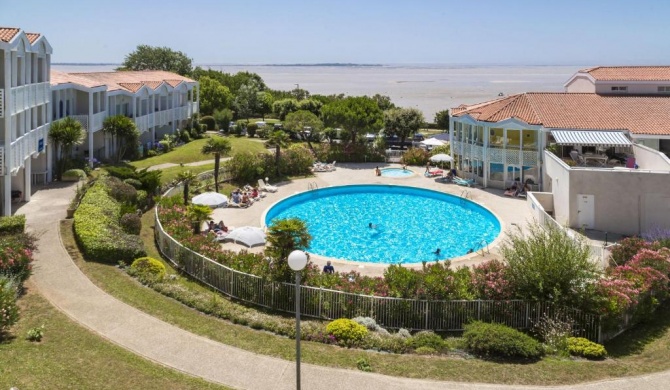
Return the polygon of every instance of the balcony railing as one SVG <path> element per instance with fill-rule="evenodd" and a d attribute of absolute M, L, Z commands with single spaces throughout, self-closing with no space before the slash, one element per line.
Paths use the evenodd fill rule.
<path fill-rule="evenodd" d="M 81 123 L 83 128 L 87 131 L 88 131 L 88 115 L 71 115 L 69 116 Z"/>
<path fill-rule="evenodd" d="M 9 171 L 12 172 L 22 167 L 25 159 L 38 151 L 40 138 L 43 142 L 42 146 L 46 147 L 47 140 L 50 124 L 46 124 L 30 131 L 11 143 L 11 149 L 9 165 Z"/>
<path fill-rule="evenodd" d="M 102 111 L 100 112 L 92 115 L 92 124 L 90 129 L 87 129 L 91 132 L 96 132 L 102 129 L 103 126 L 103 122 L 107 115 L 107 111 Z"/>
<path fill-rule="evenodd" d="M 10 88 L 11 98 L 11 106 L 7 110 L 9 115 L 37 106 L 48 103 L 50 100 L 50 83 L 47 82 L 43 83 L 30 84 L 18 87 Z"/>
<path fill-rule="evenodd" d="M 3 118 L 4 116 L 4 89 L 0 89 L 0 118 Z"/>
<path fill-rule="evenodd" d="M 0 145 L 0 176 L 4 176 L 6 173 L 4 169 L 5 169 L 5 150 L 4 145 Z"/>

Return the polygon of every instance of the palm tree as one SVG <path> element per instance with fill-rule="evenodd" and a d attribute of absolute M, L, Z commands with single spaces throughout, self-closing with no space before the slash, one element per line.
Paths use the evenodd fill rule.
<path fill-rule="evenodd" d="M 221 155 L 226 155 L 230 152 L 231 148 L 230 142 L 226 139 L 221 137 L 213 137 L 208 139 L 207 143 L 202 147 L 201 154 L 213 154 L 215 159 L 214 181 L 215 187 L 215 191 L 218 192 L 219 190 L 218 184 L 220 183 L 218 179 L 219 175 L 220 159 Z"/>
<path fill-rule="evenodd" d="M 276 160 L 276 174 L 279 178 L 280 174 L 279 170 L 280 162 L 280 153 L 282 147 L 287 147 L 289 143 L 289 137 L 286 133 L 281 130 L 278 130 L 271 133 L 268 140 L 267 144 L 271 146 L 275 146 L 276 150 L 275 156 Z"/>
<path fill-rule="evenodd" d="M 82 144 L 86 135 L 86 133 L 81 123 L 72 117 L 66 117 L 51 124 L 48 137 L 54 143 L 57 150 L 60 149 L 60 153 L 57 152 L 58 157 L 57 168 L 57 179 L 61 180 L 65 165 L 65 161 L 70 158 L 73 146 Z"/>
<path fill-rule="evenodd" d="M 200 234 L 200 225 L 203 220 L 209 219 L 212 210 L 209 206 L 193 204 L 187 207 L 186 215 L 190 220 L 193 224 L 194 234 Z"/>
<path fill-rule="evenodd" d="M 197 176 L 189 170 L 182 172 L 177 176 L 177 181 L 183 183 L 183 193 L 184 205 L 188 205 L 189 193 L 189 186 L 197 180 Z"/>
<path fill-rule="evenodd" d="M 113 136 L 116 141 L 116 162 L 120 162 L 127 150 L 133 153 L 137 150 L 140 134 L 133 120 L 123 115 L 117 115 L 104 118 L 102 131 Z"/>
<path fill-rule="evenodd" d="M 294 273 L 288 265 L 287 259 L 289 254 L 294 250 L 304 250 L 309 247 L 312 237 L 309 233 L 306 224 L 303 220 L 296 218 L 275 220 L 269 228 L 266 236 L 268 244 L 265 253 L 274 259 L 272 270 L 272 276 L 273 280 L 281 282 L 290 282 Z"/>

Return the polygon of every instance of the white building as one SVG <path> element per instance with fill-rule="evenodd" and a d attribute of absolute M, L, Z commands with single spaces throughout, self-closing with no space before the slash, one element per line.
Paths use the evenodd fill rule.
<path fill-rule="evenodd" d="M 532 206 L 540 215 L 545 212 L 560 224 L 579 229 L 583 228 L 625 234 L 640 234 L 655 228 L 670 228 L 670 144 L 670 67 L 601 67 L 579 71 L 565 85 L 567 92 L 561 93 L 528 92 L 469 106 L 460 106 L 452 110 L 450 121 L 451 150 L 460 174 L 474 179 L 484 187 L 507 188 L 515 181 L 528 182 L 535 195 L 529 197 Z"/>
<path fill-rule="evenodd" d="M 191 79 L 174 73 L 163 71 L 133 71 L 82 73 L 67 73 L 51 71 L 52 115 L 53 121 L 69 116 L 78 120 L 87 131 L 88 137 L 84 144 L 79 147 L 76 154 L 85 158 L 94 157 L 100 160 L 108 158 L 114 151 L 114 144 L 109 136 L 100 131 L 105 117 L 122 114 L 132 118 L 141 134 L 140 140 L 143 144 L 160 139 L 167 134 L 184 127 L 193 114 L 198 112 L 199 100 L 198 83 Z"/>
<path fill-rule="evenodd" d="M 27 33 L 17 28 L 8 28 L 0 27 L 0 203 L 0 215 L 11 215 L 11 201 L 30 201 L 31 183 L 35 179 L 31 173 L 47 171 L 48 135 L 50 120 L 50 65 L 52 49 L 45 37 L 37 33 Z"/>

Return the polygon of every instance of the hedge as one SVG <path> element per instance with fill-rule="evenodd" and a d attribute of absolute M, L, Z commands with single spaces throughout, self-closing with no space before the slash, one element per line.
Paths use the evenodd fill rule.
<path fill-rule="evenodd" d="M 465 326 L 465 330 L 463 334 L 464 343 L 467 350 L 477 355 L 484 357 L 493 357 L 512 358 L 529 359 L 533 360 L 538 359 L 543 355 L 543 350 L 541 345 L 538 341 L 527 335 L 519 331 L 501 324 L 487 323 L 476 321 Z"/>
<path fill-rule="evenodd" d="M 75 236 L 83 252 L 88 259 L 102 262 L 115 263 L 122 261 L 130 262 L 135 259 L 146 255 L 140 238 L 123 232 L 119 222 L 119 216 L 121 209 L 121 204 L 107 193 L 105 179 L 100 179 L 85 194 L 74 216 L 74 228 Z"/>
<path fill-rule="evenodd" d="M 11 235 L 23 233 L 25 229 L 26 220 L 24 215 L 16 215 L 12 216 L 8 216 L 0 217 L 0 236 L 7 235 Z"/>
<path fill-rule="evenodd" d="M 80 169 L 70 169 L 66 171 L 62 174 L 63 181 L 64 180 L 74 181 L 85 180 L 87 177 L 86 173 L 84 170 Z"/>

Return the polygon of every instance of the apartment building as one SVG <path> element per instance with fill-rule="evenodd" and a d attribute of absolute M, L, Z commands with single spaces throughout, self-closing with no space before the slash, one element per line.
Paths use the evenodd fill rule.
<path fill-rule="evenodd" d="M 30 201 L 31 185 L 36 178 L 34 173 L 47 171 L 49 149 L 48 135 L 50 123 L 50 65 L 52 49 L 46 38 L 42 34 L 25 32 L 18 28 L 8 28 L 0 27 L 0 204 L 0 215 L 10 215 L 12 201 Z"/>

